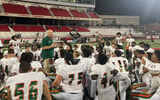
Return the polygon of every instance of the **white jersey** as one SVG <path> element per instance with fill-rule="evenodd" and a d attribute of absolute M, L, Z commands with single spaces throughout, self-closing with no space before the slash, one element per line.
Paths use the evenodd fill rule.
<path fill-rule="evenodd" d="M 37 51 L 31 51 L 33 54 L 34 60 L 39 61 L 40 55 L 41 54 Z"/>
<path fill-rule="evenodd" d="M 145 52 L 154 53 L 154 49 L 150 48 Z"/>
<path fill-rule="evenodd" d="M 32 71 L 34 72 L 38 72 L 41 67 L 42 69 L 42 64 L 41 66 L 40 62 L 36 61 L 32 61 L 31 63 Z M 20 63 L 16 63 L 11 70 L 12 75 L 14 73 L 19 74 L 20 72 L 19 71 L 20 67 Z"/>
<path fill-rule="evenodd" d="M 86 64 L 87 73 L 88 72 L 90 72 L 91 66 L 93 66 L 96 62 L 95 58 L 94 57 L 90 57 L 88 58 L 82 58 L 81 61 L 82 62 Z"/>
<path fill-rule="evenodd" d="M 54 63 L 56 69 L 57 68 L 59 68 L 57 67 L 61 64 L 65 64 L 65 62 L 64 58 L 59 58 L 57 59 L 56 59 Z"/>
<path fill-rule="evenodd" d="M 54 50 L 54 57 L 57 52 L 58 56 L 59 58 L 60 56 L 60 51 L 59 47 L 56 47 Z"/>
<path fill-rule="evenodd" d="M 80 62 L 79 64 L 75 65 L 71 65 L 63 64 L 59 65 L 59 68 L 56 73 L 59 75 L 61 75 L 63 77 L 62 84 L 62 88 L 65 92 L 76 93 L 81 93 L 83 91 L 82 80 L 85 70 L 86 66 L 85 64 Z"/>
<path fill-rule="evenodd" d="M 104 49 L 104 50 L 106 54 L 107 55 L 111 54 L 112 48 L 111 46 L 106 46 L 105 44 Z"/>
<path fill-rule="evenodd" d="M 11 70 L 14 64 L 18 63 L 19 62 L 17 58 L 13 57 L 14 58 L 7 58 L 2 65 L 5 72 L 6 72 L 8 76 L 11 76 Z"/>
<path fill-rule="evenodd" d="M 11 77 L 7 80 L 6 85 L 8 87 L 10 87 L 12 100 L 41 100 L 42 95 L 43 91 L 43 81 L 47 79 L 46 78 L 45 75 L 40 72 L 40 73 L 29 72 L 27 73 L 21 73 L 15 76 Z"/>
<path fill-rule="evenodd" d="M 39 61 L 41 57 L 41 50 L 37 50 L 36 53 L 36 60 Z"/>
<path fill-rule="evenodd" d="M 120 57 L 113 57 L 109 59 L 110 63 L 113 63 L 111 64 L 115 65 L 116 69 L 121 72 L 124 73 L 128 74 L 129 70 L 128 69 L 128 60 L 126 58 Z"/>
<path fill-rule="evenodd" d="M 116 40 L 119 45 L 123 45 L 122 41 L 123 39 L 123 37 L 121 35 L 120 37 L 116 37 Z"/>
<path fill-rule="evenodd" d="M 133 38 L 129 38 L 131 39 L 126 39 L 127 46 L 131 46 L 131 43 L 135 41 Z"/>
<path fill-rule="evenodd" d="M 134 52 L 139 49 L 144 50 L 143 48 L 137 45 L 133 47 L 130 46 L 129 49 L 129 51 L 133 52 L 132 53 L 132 59 L 134 56 Z"/>
<path fill-rule="evenodd" d="M 107 63 L 104 65 L 96 64 L 91 67 L 91 71 L 90 75 L 98 75 L 97 84 L 98 92 L 103 92 L 109 90 L 113 88 L 114 90 L 112 83 L 111 84 L 112 80 L 113 75 L 112 72 L 114 68 L 112 64 L 111 63 Z"/>
<path fill-rule="evenodd" d="M 16 40 L 11 40 L 10 39 L 9 44 L 11 44 L 15 47 L 13 48 L 19 48 L 20 42 L 19 40 L 14 41 Z"/>

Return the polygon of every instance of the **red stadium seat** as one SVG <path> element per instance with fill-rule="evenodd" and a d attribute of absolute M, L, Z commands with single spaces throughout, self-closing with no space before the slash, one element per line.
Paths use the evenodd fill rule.
<path fill-rule="evenodd" d="M 24 14 L 28 14 L 28 13 L 25 7 L 21 5 L 7 4 L 2 4 L 3 7 L 5 12 L 10 13 Z"/>
<path fill-rule="evenodd" d="M 79 17 L 88 18 L 87 14 L 82 12 L 78 12 L 77 10 L 70 10 L 70 11 L 74 17 Z"/>
<path fill-rule="evenodd" d="M 48 29 L 52 29 L 54 32 L 57 27 L 58 26 L 44 26 Z"/>
<path fill-rule="evenodd" d="M 58 26 L 46 26 L 47 29 L 51 29 L 56 32 L 71 32 L 73 30 L 69 29 L 69 27 L 65 26 L 61 26 L 59 29 Z"/>
<path fill-rule="evenodd" d="M 2 31 L 6 32 L 10 32 L 10 30 L 7 25 L 0 25 L 0 29 L 1 33 Z"/>
<path fill-rule="evenodd" d="M 63 9 L 61 9 L 51 8 L 51 10 L 54 15 L 54 16 L 58 16 L 71 17 L 71 16 L 67 10 Z"/>
<path fill-rule="evenodd" d="M 100 18 L 95 14 L 97 13 L 91 12 L 88 13 L 91 18 Z"/>
<path fill-rule="evenodd" d="M 75 29 L 79 32 L 90 32 L 90 30 L 86 29 L 88 28 L 82 27 L 71 26 L 72 29 Z"/>
<path fill-rule="evenodd" d="M 44 15 L 51 16 L 51 15 L 48 9 L 47 8 L 39 7 L 35 7 L 32 6 L 28 7 L 33 15 Z"/>
<path fill-rule="evenodd" d="M 14 25 L 13 27 L 14 31 L 19 32 L 45 32 L 45 30 L 42 26 L 30 25 Z"/>

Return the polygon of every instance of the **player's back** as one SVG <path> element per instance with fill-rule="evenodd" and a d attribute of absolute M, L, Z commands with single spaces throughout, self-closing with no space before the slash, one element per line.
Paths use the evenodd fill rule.
<path fill-rule="evenodd" d="M 91 75 L 98 74 L 97 84 L 98 92 L 102 92 L 112 89 L 114 89 L 112 83 L 112 79 L 113 73 L 112 75 L 113 68 L 114 68 L 112 64 L 108 63 L 107 63 L 104 65 L 97 64 L 92 66 L 91 71 Z"/>
<path fill-rule="evenodd" d="M 19 45 L 20 41 L 16 40 L 18 41 L 12 40 L 11 39 L 10 44 L 11 44 L 15 47 L 19 47 Z"/>
<path fill-rule="evenodd" d="M 10 76 L 11 74 L 11 70 L 14 64 L 18 63 L 18 59 L 14 57 L 12 58 L 7 58 L 3 64 L 4 65 L 2 65 L 4 70 L 7 74 L 8 75 Z"/>
<path fill-rule="evenodd" d="M 116 69 L 120 71 L 120 72 L 127 73 L 129 72 L 128 65 L 128 60 L 126 58 L 120 57 L 113 57 L 108 60 L 111 62 L 114 66 L 115 64 Z"/>
<path fill-rule="evenodd" d="M 62 86 L 63 90 L 67 92 L 74 93 L 78 93 L 82 92 L 83 88 L 82 84 L 82 80 L 85 70 L 86 66 L 85 64 L 80 62 L 79 64 L 75 65 L 71 65 L 63 64 L 59 65 L 59 69 L 57 70 L 57 74 L 62 76 L 63 77 Z"/>
<path fill-rule="evenodd" d="M 32 61 L 31 63 L 32 71 L 34 72 L 38 72 L 41 67 L 42 69 L 42 66 L 40 62 L 38 61 Z"/>
<path fill-rule="evenodd" d="M 122 36 L 120 37 L 116 37 L 116 40 L 119 45 L 123 45 L 122 41 L 123 37 Z"/>
<path fill-rule="evenodd" d="M 15 76 L 11 77 L 7 80 L 7 84 L 6 85 L 10 87 L 12 99 L 15 100 L 41 100 L 41 98 L 43 91 L 43 81 L 46 80 L 44 75 L 41 73 L 27 72 L 29 73 L 21 73 Z"/>
<path fill-rule="evenodd" d="M 95 58 L 93 57 L 89 57 L 87 58 L 82 58 L 81 61 L 82 62 L 86 64 L 87 73 L 88 72 L 90 72 L 91 65 L 92 67 L 96 62 Z"/>

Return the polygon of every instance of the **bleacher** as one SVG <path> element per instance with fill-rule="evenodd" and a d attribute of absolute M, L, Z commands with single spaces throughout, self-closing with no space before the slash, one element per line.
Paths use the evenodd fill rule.
<path fill-rule="evenodd" d="M 15 32 L 45 32 L 45 30 L 42 26 L 30 25 L 14 25 L 13 28 Z"/>
<path fill-rule="evenodd" d="M 92 12 L 89 12 L 88 15 L 92 18 L 99 18 L 96 13 Z"/>
<path fill-rule="evenodd" d="M 122 35 L 126 34 L 124 33 L 129 33 L 129 28 L 122 28 L 124 27 L 120 28 L 112 27 L 113 28 L 107 27 L 100 27 L 102 28 L 98 27 L 96 28 L 89 28 L 90 32 L 95 35 L 102 34 L 104 36 L 115 36 L 117 32 L 121 32 Z M 139 35 L 143 34 L 141 32 L 139 33 L 135 32 L 133 28 L 130 28 L 132 34 Z"/>
<path fill-rule="evenodd" d="M 7 4 L 3 3 L 2 5 L 5 12 L 10 13 L 24 14 L 28 14 L 28 13 L 25 7 L 21 5 Z"/>
<path fill-rule="evenodd" d="M 71 17 L 71 16 L 67 10 L 63 9 L 52 8 L 49 10 L 51 10 L 54 15 L 54 16 L 58 16 Z"/>
<path fill-rule="evenodd" d="M 90 32 L 90 30 L 86 29 L 88 28 L 83 27 L 71 26 L 72 30 L 74 30 L 74 29 L 79 32 Z"/>
<path fill-rule="evenodd" d="M 57 27 L 59 26 L 46 26 L 47 29 L 51 29 L 55 32 L 71 32 L 73 30 L 69 29 L 69 27 L 65 26 Z"/>
<path fill-rule="evenodd" d="M 87 18 L 89 19 L 90 18 L 95 18 L 99 19 L 99 18 L 96 13 L 92 12 L 86 13 L 88 12 L 81 12 L 77 10 L 69 10 L 57 8 L 49 8 L 51 9 L 44 7 L 34 6 L 30 5 L 29 7 L 25 5 L 19 5 L 15 4 L 3 3 L 2 6 L 4 10 L 5 13 L 9 13 L 22 14 L 28 14 L 28 16 L 31 15 L 37 15 L 50 16 L 50 18 L 59 18 L 57 17 L 51 17 L 54 16 L 69 17 Z M 14 15 L 17 16 L 19 15 Z M 1 12 L 1 8 L 0 10 Z"/>
<path fill-rule="evenodd" d="M 0 32 L 10 32 L 10 30 L 7 25 L 0 25 Z"/>
<path fill-rule="evenodd" d="M 88 18 L 87 14 L 82 12 L 78 12 L 77 10 L 70 10 L 70 11 L 74 17 L 77 17 Z"/>
<path fill-rule="evenodd" d="M 32 6 L 28 7 L 32 14 L 35 15 L 42 15 L 51 16 L 51 14 L 47 8 L 39 7 L 35 7 Z"/>

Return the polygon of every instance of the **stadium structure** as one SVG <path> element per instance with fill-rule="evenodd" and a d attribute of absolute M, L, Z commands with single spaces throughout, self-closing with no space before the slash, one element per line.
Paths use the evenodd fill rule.
<path fill-rule="evenodd" d="M 85 37 L 92 37 L 96 35 L 101 34 L 104 36 L 112 36 L 116 34 L 117 32 L 121 32 L 122 34 L 129 33 L 129 32 L 136 33 L 136 35 L 140 34 L 142 33 L 137 33 L 132 26 L 136 26 L 139 25 L 139 20 L 140 20 L 139 16 L 122 16 L 102 15 L 98 15 L 95 11 L 94 13 L 95 4 L 95 0 L 1 0 L 0 3 L 0 37 L 4 44 L 6 43 L 6 45 L 13 35 L 20 35 L 22 42 L 30 41 L 28 42 L 31 43 L 37 38 L 40 43 L 43 36 L 44 37 L 45 33 L 47 29 L 52 29 L 54 32 L 56 39 L 53 39 L 56 41 L 65 38 L 67 38 L 68 41 L 72 41 L 73 36 L 78 33 L 81 37 L 81 38 Z"/>

